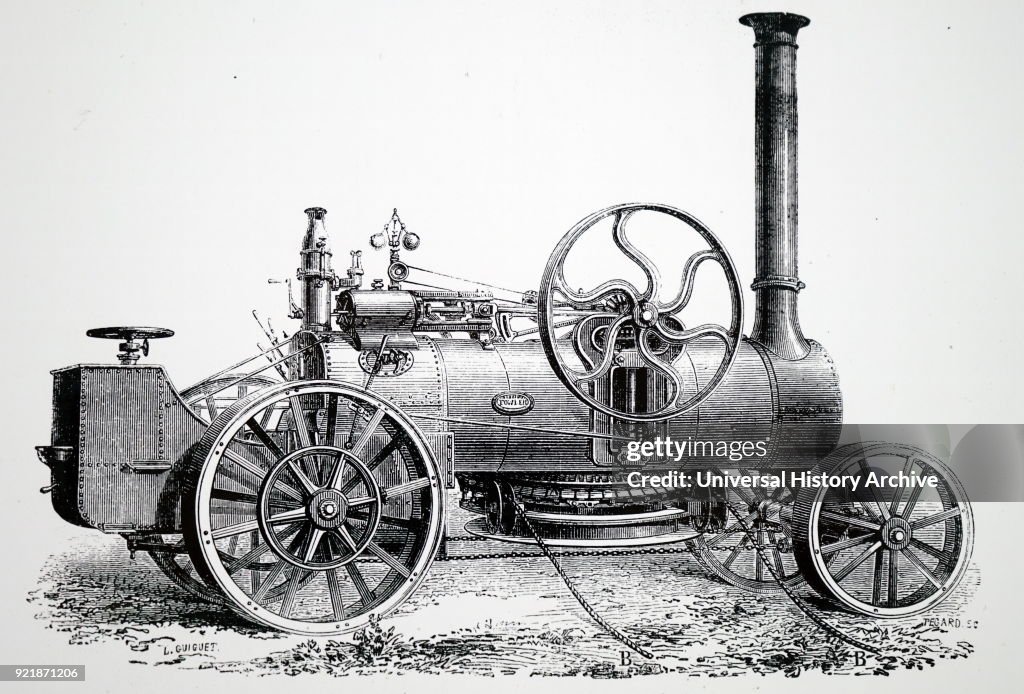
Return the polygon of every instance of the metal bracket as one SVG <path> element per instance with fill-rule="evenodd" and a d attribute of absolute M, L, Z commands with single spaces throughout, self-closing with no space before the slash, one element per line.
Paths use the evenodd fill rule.
<path fill-rule="evenodd" d="M 169 471 L 173 465 L 170 461 L 162 460 L 148 460 L 144 461 L 130 461 L 124 464 L 123 470 L 138 473 L 160 473 Z"/>
<path fill-rule="evenodd" d="M 53 467 L 56 463 L 65 463 L 73 459 L 74 449 L 72 446 L 36 446 L 35 450 L 40 461 L 49 467 Z"/>

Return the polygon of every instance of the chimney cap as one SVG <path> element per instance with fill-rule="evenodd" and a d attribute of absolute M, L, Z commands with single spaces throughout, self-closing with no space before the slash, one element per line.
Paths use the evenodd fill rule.
<path fill-rule="evenodd" d="M 744 15 L 739 18 L 739 23 L 756 29 L 780 30 L 793 33 L 810 24 L 810 19 L 801 15 L 783 12 L 764 12 Z"/>

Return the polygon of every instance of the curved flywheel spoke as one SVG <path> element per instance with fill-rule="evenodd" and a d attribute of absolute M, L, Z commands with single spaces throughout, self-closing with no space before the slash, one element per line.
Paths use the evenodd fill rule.
<path fill-rule="evenodd" d="M 657 296 L 660 289 L 660 275 L 657 268 L 652 261 L 629 241 L 625 234 L 625 225 L 629 218 L 634 214 L 635 210 L 620 210 L 615 213 L 613 224 L 613 241 L 623 254 L 635 262 L 645 274 L 649 285 L 640 296 L 641 300 L 652 300 Z"/>
<path fill-rule="evenodd" d="M 688 259 L 684 267 L 679 292 L 670 302 L 656 304 L 660 312 L 668 314 L 679 312 L 687 306 L 691 297 L 695 284 L 696 273 L 701 263 L 711 259 L 721 264 L 721 257 L 715 250 L 704 250 L 693 254 Z M 723 269 L 728 270 L 723 265 Z"/>
<path fill-rule="evenodd" d="M 582 373 L 573 370 L 569 372 L 572 378 L 578 383 L 592 381 L 605 375 L 611 367 L 615 353 L 615 345 L 620 331 L 627 324 L 628 316 L 622 316 L 615 320 L 607 329 L 605 346 L 599 363 L 589 371 Z"/>
<path fill-rule="evenodd" d="M 633 284 L 626 280 L 615 279 L 604 282 L 589 291 L 574 291 L 569 288 L 563 277 L 559 276 L 555 281 L 553 289 L 563 296 L 566 304 L 577 309 L 593 309 L 595 305 L 602 304 L 611 299 L 626 297 L 630 303 L 635 304 L 639 302 L 641 293 Z"/>
<path fill-rule="evenodd" d="M 666 399 L 666 403 L 654 412 L 654 415 L 667 410 L 671 410 L 683 393 L 683 378 L 670 361 L 661 359 L 651 351 L 647 341 L 647 329 L 642 329 L 637 342 L 638 350 L 646 362 L 656 370 L 660 372 L 668 379 L 672 386 L 670 394 Z"/>
<path fill-rule="evenodd" d="M 725 330 L 720 326 L 712 324 L 704 324 L 691 329 L 679 331 L 674 330 L 666 326 L 663 321 L 659 321 L 651 328 L 660 336 L 671 343 L 684 343 L 705 337 L 715 337 L 719 339 L 728 346 L 730 341 L 730 337 Z"/>

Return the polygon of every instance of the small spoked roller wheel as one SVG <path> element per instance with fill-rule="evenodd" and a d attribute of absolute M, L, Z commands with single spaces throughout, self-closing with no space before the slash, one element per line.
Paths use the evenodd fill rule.
<path fill-rule="evenodd" d="M 390 402 L 357 387 L 331 380 L 280 383 L 243 398 L 219 414 L 198 445 L 193 458 L 194 472 L 184 506 L 186 538 L 193 561 L 205 580 L 222 591 L 229 605 L 249 619 L 288 632 L 309 635 L 331 635 L 353 630 L 396 609 L 418 586 L 436 554 L 443 535 L 444 491 L 434 455 L 414 422 Z"/>
<path fill-rule="evenodd" d="M 142 542 L 151 547 L 164 545 L 167 550 L 147 549 L 148 553 L 158 568 L 175 584 L 193 596 L 208 602 L 223 604 L 223 598 L 219 592 L 205 583 L 197 573 L 185 546 L 185 542 L 181 534 L 159 534 L 142 537 Z"/>
<path fill-rule="evenodd" d="M 515 499 L 515 494 L 510 484 L 504 480 L 497 479 L 491 482 L 487 492 L 485 507 L 485 521 L 490 532 L 498 534 L 509 534 L 513 532 L 516 520 Z"/>
<path fill-rule="evenodd" d="M 785 487 L 762 489 L 732 488 L 727 491 L 723 500 L 726 506 L 717 515 L 717 521 L 704 533 L 688 542 L 688 547 L 695 558 L 708 574 L 729 584 L 757 594 L 764 594 L 783 591 L 780 582 L 790 586 L 799 585 L 804 581 L 793 553 L 793 539 L 791 525 L 793 492 Z"/>
<path fill-rule="evenodd" d="M 949 596 L 968 568 L 973 541 L 973 515 L 967 496 L 953 472 L 935 456 L 910 445 L 882 443 L 860 443 L 842 447 L 826 458 L 818 472 L 861 479 L 858 488 L 800 488 L 794 508 L 794 544 L 797 560 L 810 585 L 822 596 L 851 611 L 883 618 L 905 617 L 927 611 Z M 870 479 L 893 478 L 901 474 L 906 478 L 935 479 L 935 486 L 908 484 L 879 486 L 866 484 Z"/>

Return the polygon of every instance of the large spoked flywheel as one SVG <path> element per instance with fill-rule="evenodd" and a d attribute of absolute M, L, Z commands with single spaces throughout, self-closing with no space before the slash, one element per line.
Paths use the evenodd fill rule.
<path fill-rule="evenodd" d="M 968 568 L 973 540 L 973 520 L 971 506 L 961 485 L 951 470 L 936 457 L 915 447 L 900 444 L 870 443 L 844 446 L 828 457 L 819 471 L 836 477 L 848 476 L 862 480 L 857 489 L 838 487 L 800 488 L 793 510 L 794 553 L 802 571 L 818 593 L 852 611 L 879 617 L 903 617 L 927 611 L 949 596 Z M 892 478 L 902 473 L 906 478 L 935 481 L 935 486 L 906 484 L 893 487 L 867 486 L 871 476 Z"/>
<path fill-rule="evenodd" d="M 609 207 L 584 218 L 565 234 L 548 260 L 538 293 L 538 332 L 546 355 L 556 376 L 576 398 L 598 412 L 627 421 L 664 421 L 693 409 L 709 398 L 726 376 L 735 360 L 742 331 L 742 294 L 735 266 L 721 242 L 703 223 L 682 210 L 660 204 L 632 203 Z M 639 268 L 647 282 L 642 290 L 622 277 L 613 277 L 588 290 L 572 288 L 565 275 L 566 262 L 586 248 L 589 238 L 604 236 L 604 220 L 610 220 L 611 240 L 625 259 Z M 664 282 L 657 263 L 632 242 L 626 231 L 627 223 L 634 218 L 670 222 L 675 234 L 697 235 L 699 249 L 688 257 L 675 282 Z M 723 275 L 728 316 L 724 323 L 707 322 L 687 327 L 687 310 L 694 295 L 699 268 L 716 265 Z M 699 346 L 713 349 L 709 372 L 698 381 L 686 351 Z M 616 382 L 616 371 L 621 375 L 631 372 L 651 385 L 633 390 L 644 391 L 619 403 L 624 388 Z M 559 315 L 571 309 L 575 320 L 566 323 Z M 561 330 L 571 328 L 569 339 L 562 339 Z M 663 295 L 674 284 L 677 289 L 674 295 Z"/>
<path fill-rule="evenodd" d="M 293 633 L 323 635 L 353 630 L 399 606 L 423 579 L 443 536 L 444 492 L 434 456 L 415 424 L 400 410 L 378 396 L 347 384 L 330 381 L 280 383 L 243 398 L 219 414 L 196 448 L 192 486 L 185 503 L 185 531 L 190 553 L 202 577 L 223 592 L 229 604 L 249 619 Z"/>

